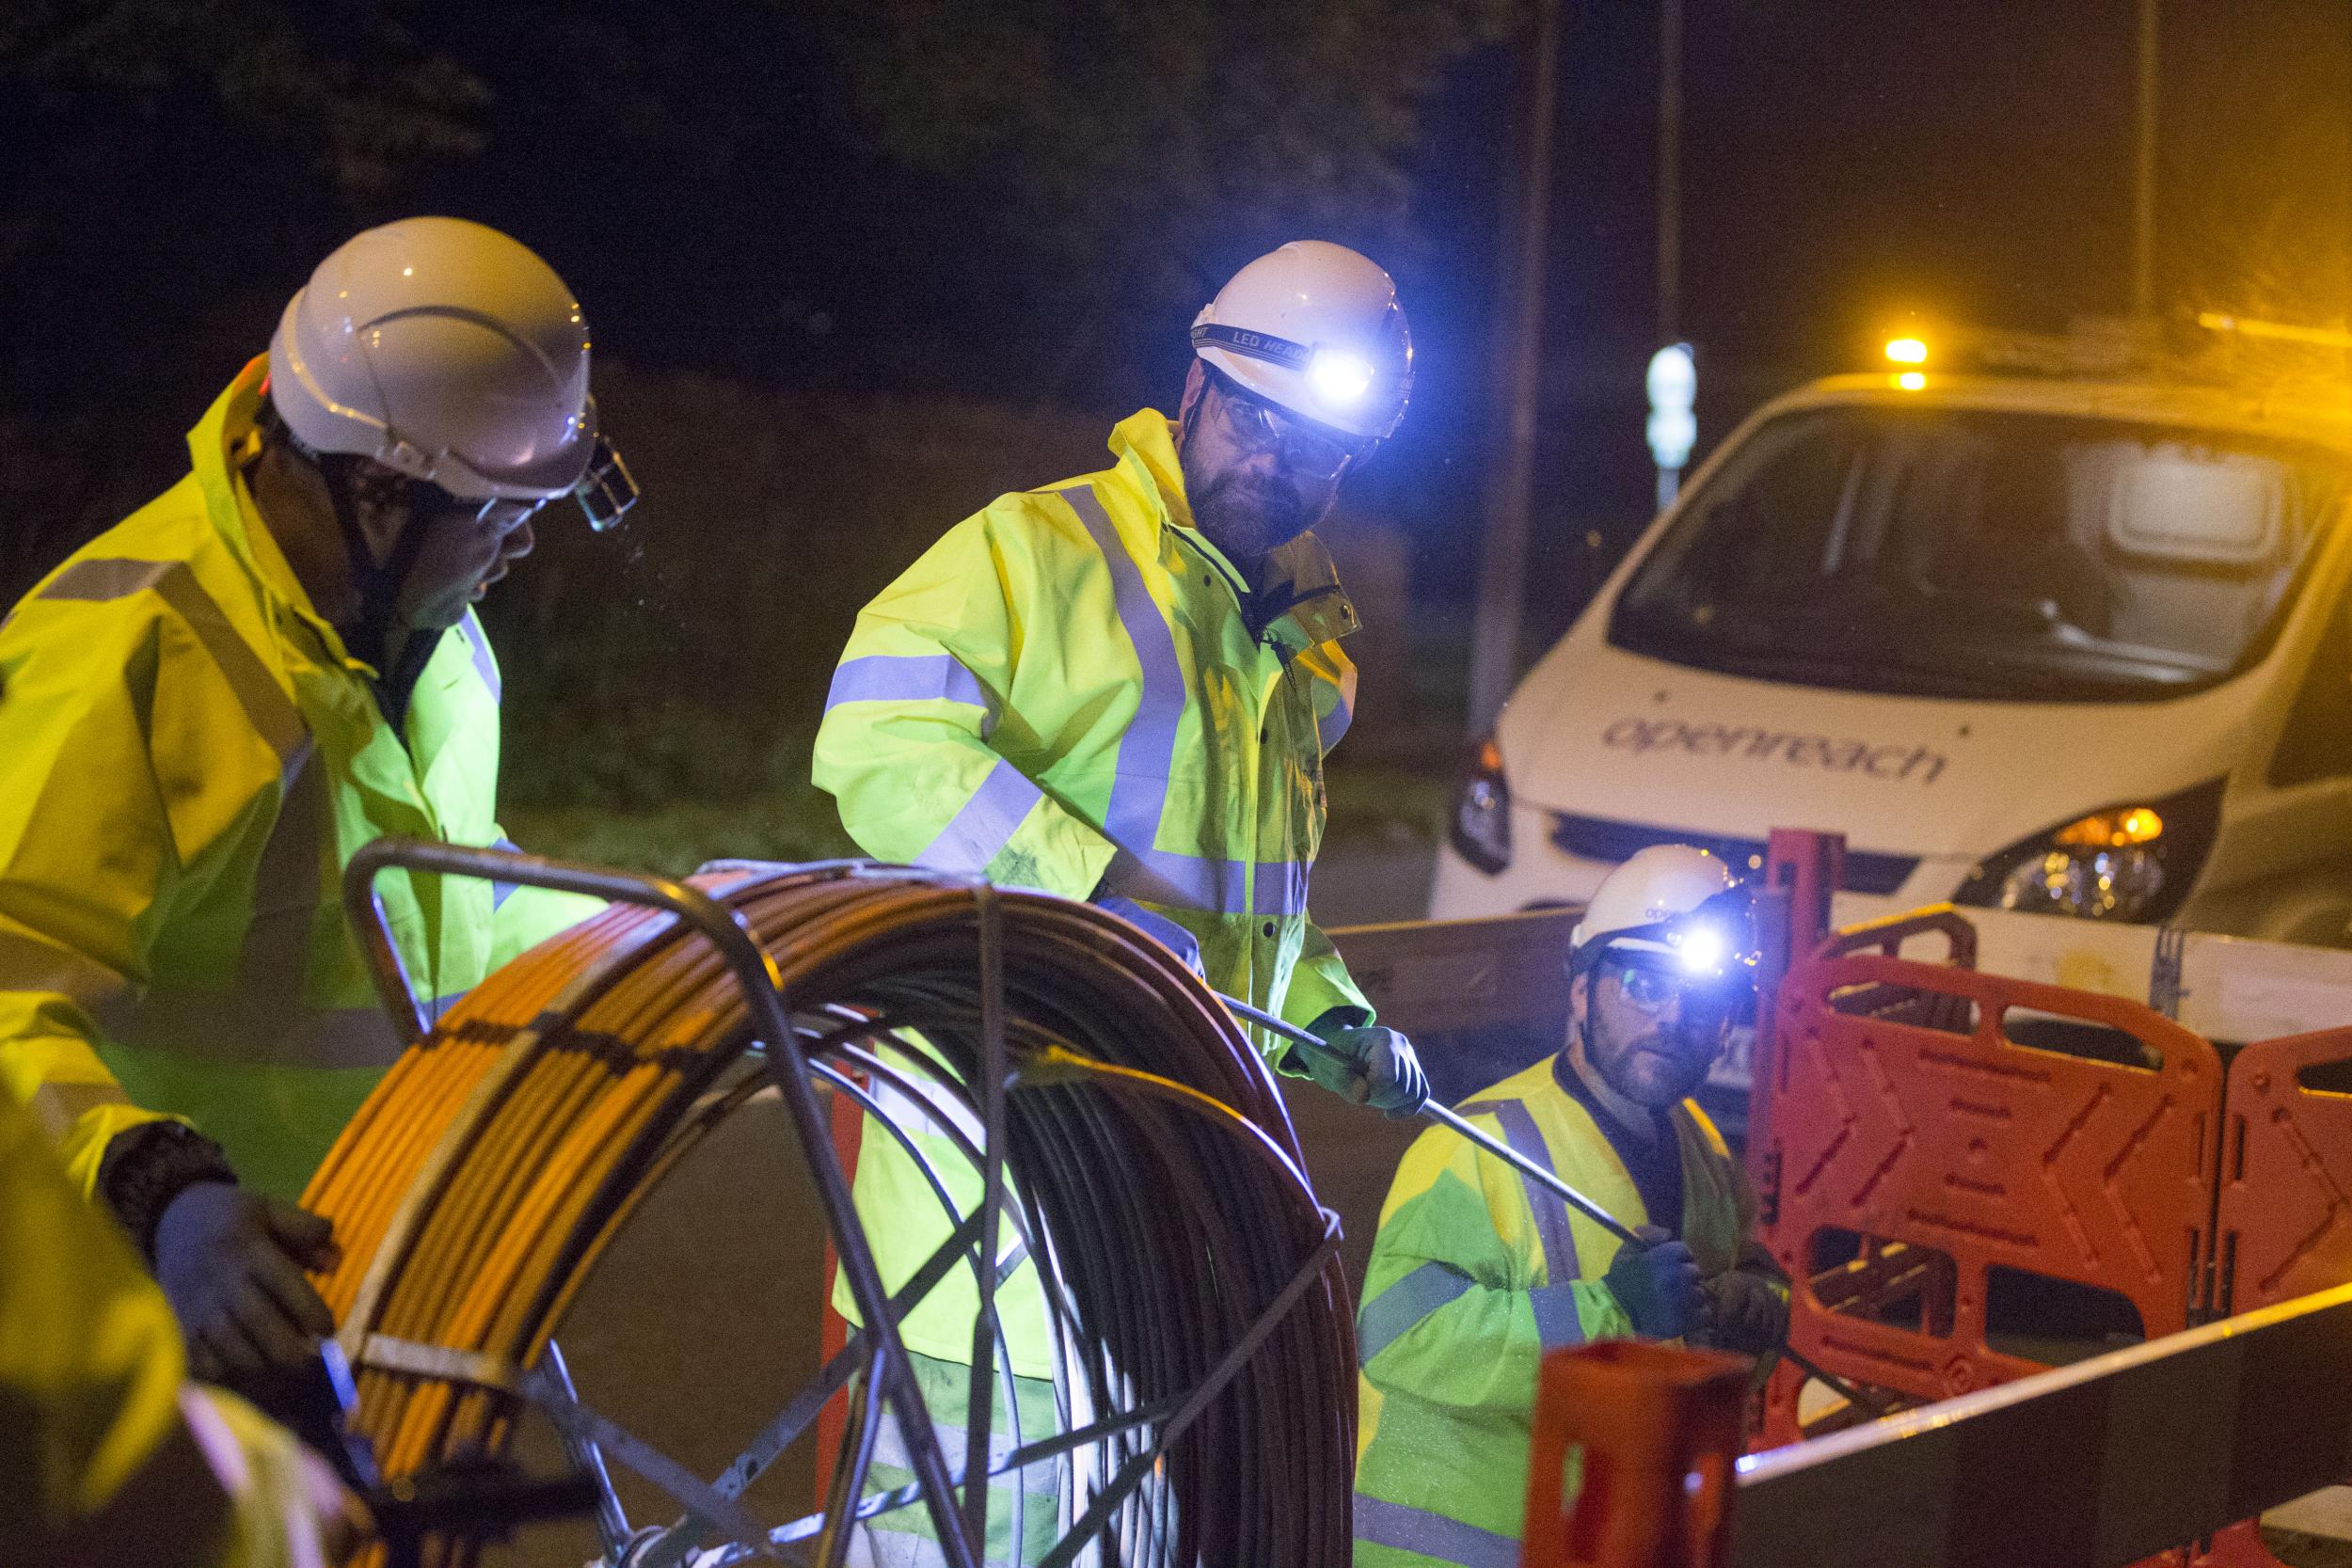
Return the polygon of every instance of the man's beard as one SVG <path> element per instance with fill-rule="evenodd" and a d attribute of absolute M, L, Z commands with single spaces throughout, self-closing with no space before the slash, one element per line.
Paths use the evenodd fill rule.
<path fill-rule="evenodd" d="M 1699 1042 L 1664 1030 L 1653 1029 L 1613 1053 L 1605 1066 L 1596 1062 L 1597 1069 L 1613 1089 L 1627 1099 L 1651 1109 L 1662 1109 L 1694 1092 L 1711 1066 L 1714 1050 L 1701 1051 Z"/>
<path fill-rule="evenodd" d="M 1277 477 L 1263 479 L 1235 467 L 1196 486 L 1187 472 L 1187 496 L 1196 527 L 1228 556 L 1237 562 L 1253 562 L 1308 531 L 1317 521 L 1295 486 Z"/>

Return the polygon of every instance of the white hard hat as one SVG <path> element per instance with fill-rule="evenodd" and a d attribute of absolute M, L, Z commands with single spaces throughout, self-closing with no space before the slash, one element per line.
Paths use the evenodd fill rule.
<path fill-rule="evenodd" d="M 1723 859 L 1692 845 L 1658 845 L 1640 850 L 1610 872 L 1597 887 L 1570 940 L 1570 974 L 1588 971 L 1609 950 L 1674 954 L 1697 968 L 1714 972 L 1746 958 L 1754 943 L 1750 930 L 1692 926 L 1682 918 L 1696 915 L 1704 906 L 1740 904 L 1738 880 Z M 1736 923 L 1745 927 L 1745 910 L 1736 911 Z"/>
<path fill-rule="evenodd" d="M 599 439 L 589 385 L 590 340 L 580 306 L 555 271 L 523 245 L 494 229 L 450 217 L 417 217 L 364 230 L 330 253 L 288 304 L 270 347 L 270 399 L 292 434 L 313 452 L 362 455 L 464 499 L 543 499 L 576 493 L 597 527 L 608 526 L 635 496 L 616 458 Z"/>
<path fill-rule="evenodd" d="M 1389 274 L 1363 255 L 1335 243 L 1295 240 L 1241 268 L 1196 318 L 1191 337 L 1199 356 L 1249 391 L 1295 413 L 1352 436 L 1383 439 L 1393 433 L 1408 402 L 1412 379 L 1410 333 Z"/>

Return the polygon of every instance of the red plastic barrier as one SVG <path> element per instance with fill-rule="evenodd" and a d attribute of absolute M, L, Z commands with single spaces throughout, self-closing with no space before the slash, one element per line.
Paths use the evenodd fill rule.
<path fill-rule="evenodd" d="M 2236 1055 L 2222 1096 L 2211 1044 L 2133 1003 L 1973 974 L 1973 931 L 1954 911 L 1938 910 L 1836 934 L 1784 978 L 1759 1053 L 1751 1164 L 1763 1194 L 1766 1239 L 1795 1278 L 1791 1347 L 1835 1374 L 1926 1401 L 2038 1370 L 2038 1363 L 1992 1351 L 1983 1338 L 1988 1270 L 2002 1265 L 2111 1290 L 2132 1300 L 2152 1338 L 2215 1316 L 2273 1304 L 2352 1279 L 2352 1093 L 2302 1085 L 2303 1070 L 2352 1061 L 2352 1026 L 2256 1044 Z M 2122 1031 L 2163 1058 L 2154 1073 L 2016 1047 L 1998 1031 L 2004 1010 L 2025 1006 Z M 1793 949 L 1822 930 L 1809 889 L 1834 885 L 1840 845 L 1834 835 L 1775 832 L 1768 887 L 1781 894 Z M 2250 1521 L 2153 1560 L 2176 1568 L 2278 1568 Z M 1796 1440 L 1804 1370 L 1785 1362 L 1769 1391 L 1758 1447 Z M 1810 1272 L 1810 1237 L 1823 1226 L 1862 1234 L 1861 1255 L 1836 1272 Z M 1952 967 L 1896 961 L 1904 942 L 1933 930 L 1947 937 Z M 1893 1328 L 1867 1314 L 1915 1303 L 1921 1330 Z M 1852 1411 L 1816 1431 L 1867 1416 Z M 2352 1066 L 2336 1082 L 2352 1090 Z"/>
<path fill-rule="evenodd" d="M 1550 1352 L 1543 1359 L 1534 1418 L 1521 1568 L 1722 1568 L 1730 1540 L 1726 1525 L 1751 1365 L 1747 1358 L 1636 1340 L 1617 1340 Z M 1572 1508 L 1563 1501 L 1571 1453 L 1578 1456 L 1581 1481 Z"/>
<path fill-rule="evenodd" d="M 853 1182 L 863 1141 L 865 1114 L 861 1106 L 848 1094 L 830 1094 L 829 1124 L 836 1159 L 846 1179 Z M 817 1416 L 815 1496 L 825 1497 L 831 1482 L 833 1463 L 841 1447 L 847 1420 L 847 1394 L 829 1399 Z M 819 1318 L 819 1354 L 826 1362 L 845 1349 L 850 1337 L 849 1325 L 833 1303 L 833 1284 L 838 1259 L 829 1235 L 823 1252 Z M 864 1087 L 865 1074 L 853 1074 Z"/>
<path fill-rule="evenodd" d="M 2231 1061 L 2225 1101 L 2226 1119 L 2216 1222 L 2216 1316 L 2240 1313 L 2352 1281 L 2352 1093 L 2305 1087 L 2297 1080 L 2304 1069 L 2352 1061 L 2352 1028 L 2342 1027 L 2250 1044 Z M 2263 1544 L 2253 1524 L 2218 1533 L 2193 1568 L 2278 1568 L 2279 1560 Z"/>
<path fill-rule="evenodd" d="M 2220 1309 L 2240 1313 L 2352 1280 L 2352 1094 L 2302 1087 L 2297 1077 L 2306 1069 L 2352 1061 L 2352 1026 L 2250 1044 L 2232 1061 L 2228 1085 L 2229 1131 L 2217 1210 Z"/>
<path fill-rule="evenodd" d="M 1776 998 L 1769 1136 L 1756 1162 L 1777 1186 L 1766 1198 L 1766 1243 L 1796 1281 L 1789 1342 L 1796 1352 L 1841 1374 L 1922 1401 L 1942 1398 L 2033 1371 L 2039 1364 L 1987 1344 L 1986 1311 L 1992 1271 L 2003 1267 L 2111 1291 L 2130 1300 L 2151 1338 L 2188 1326 L 2201 1299 L 2223 1075 L 2211 1043 L 2137 1003 L 1875 954 L 1845 952 L 1835 938 L 1788 974 Z M 1948 1256 L 1949 1322 L 1933 1303 L 1917 1328 L 1832 1309 L 1812 1286 L 1814 1236 L 1829 1228 Z M 2108 1044 L 2135 1041 L 2162 1063 L 2153 1070 L 2016 1045 L 2002 1029 L 2010 1009 L 2026 1009 L 2109 1031 Z M 1766 1441 L 1795 1441 L 1799 1376 L 1784 1369 L 1767 1402 Z M 1886 944 L 1911 932 L 1895 925 L 1843 938 L 1844 944 Z M 1919 916 L 1919 930 L 1943 928 L 1946 911 Z"/>

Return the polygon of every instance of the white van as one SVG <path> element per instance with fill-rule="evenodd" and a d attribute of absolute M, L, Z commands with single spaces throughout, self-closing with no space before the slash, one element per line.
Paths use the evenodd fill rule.
<path fill-rule="evenodd" d="M 1846 890 L 1898 910 L 1941 901 L 2324 944 L 2352 943 L 2352 404 L 2290 404 L 2196 388 L 1908 374 L 1824 380 L 1771 404 L 1739 428 L 1641 539 L 1566 635 L 1520 683 L 1464 779 L 1434 884 L 1432 915 L 1456 918 L 1582 899 L 1613 863 L 1654 842 L 1694 841 L 1753 867 L 1772 827 L 1834 829 L 1847 834 Z"/>

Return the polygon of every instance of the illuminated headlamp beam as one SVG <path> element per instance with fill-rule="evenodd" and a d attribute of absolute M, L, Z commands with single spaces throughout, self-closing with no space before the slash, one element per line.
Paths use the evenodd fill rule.
<path fill-rule="evenodd" d="M 1319 401 L 1335 405 L 1353 404 L 1369 389 L 1375 375 L 1374 366 L 1361 356 L 1341 349 L 1323 347 L 1316 349 L 1308 366 L 1309 380 Z"/>
<path fill-rule="evenodd" d="M 1695 974 L 1712 974 L 1721 970 L 1727 947 L 1722 935 L 1711 927 L 1702 926 L 1686 930 L 1676 939 L 1675 945 L 1683 970 Z"/>

